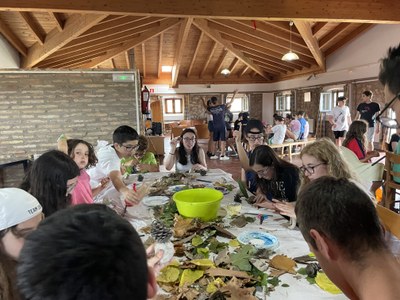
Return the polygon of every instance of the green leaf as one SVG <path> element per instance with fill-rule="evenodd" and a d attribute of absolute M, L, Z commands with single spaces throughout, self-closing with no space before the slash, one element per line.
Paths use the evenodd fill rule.
<path fill-rule="evenodd" d="M 297 274 L 298 273 L 302 275 L 307 275 L 306 269 L 305 268 L 301 268 L 297 270 Z"/>
<path fill-rule="evenodd" d="M 267 280 L 269 284 L 270 284 L 275 287 L 279 285 L 280 279 L 278 277 L 274 277 L 272 278 Z"/>
<path fill-rule="evenodd" d="M 203 256 L 204 258 L 208 258 L 209 256 L 209 249 L 205 248 L 197 248 L 196 250 L 197 254 L 199 254 Z"/>
<path fill-rule="evenodd" d="M 285 283 L 280 286 L 284 287 L 289 287 L 289 285 Z"/>
<path fill-rule="evenodd" d="M 257 285 L 262 286 L 267 286 L 268 284 L 268 274 L 265 273 L 261 271 L 257 268 L 253 266 L 251 273 L 258 282 Z"/>
<path fill-rule="evenodd" d="M 210 239 L 209 245 L 208 247 L 210 251 L 217 254 L 218 253 L 222 250 L 226 248 L 228 245 L 227 243 L 223 243 L 218 241 L 216 238 L 211 238 L 213 239 Z"/>
<path fill-rule="evenodd" d="M 250 245 L 246 245 L 244 246 L 238 250 L 238 252 L 231 255 L 231 261 L 232 265 L 236 266 L 239 270 L 244 271 L 250 271 L 252 270 L 252 266 L 249 260 L 252 256 L 254 253 L 254 247 Z"/>
<path fill-rule="evenodd" d="M 246 183 L 243 183 L 240 179 L 238 180 L 237 181 L 237 182 L 239 186 L 240 191 L 245 198 L 248 198 L 249 196 L 247 192 L 247 190 L 245 184 Z"/>
<path fill-rule="evenodd" d="M 196 247 L 202 244 L 203 244 L 204 241 L 203 240 L 199 235 L 195 235 L 197 236 L 194 236 L 191 242 L 194 247 Z"/>
<path fill-rule="evenodd" d="M 315 278 L 314 278 L 307 276 L 306 278 L 309 283 L 312 284 L 316 284 Z"/>

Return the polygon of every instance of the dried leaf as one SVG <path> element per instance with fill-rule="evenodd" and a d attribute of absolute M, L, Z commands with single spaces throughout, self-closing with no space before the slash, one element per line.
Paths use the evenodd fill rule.
<path fill-rule="evenodd" d="M 225 285 L 224 281 L 220 278 L 218 278 L 208 284 L 206 289 L 207 293 L 212 294 L 219 290 L 222 286 L 226 286 Z"/>
<path fill-rule="evenodd" d="M 270 261 L 270 266 L 279 270 L 282 270 L 292 274 L 296 274 L 296 272 L 294 269 L 295 265 L 296 267 L 296 262 L 292 259 L 284 255 L 275 255 Z"/>
<path fill-rule="evenodd" d="M 241 283 L 237 278 L 233 277 L 227 284 L 226 286 L 221 289 L 222 292 L 227 291 L 231 294 L 231 299 L 250 300 L 257 300 L 257 298 L 253 295 L 256 288 L 252 287 L 248 288 L 243 287 Z"/>
<path fill-rule="evenodd" d="M 178 281 L 179 279 L 180 272 L 179 268 L 177 268 L 173 266 L 167 266 L 161 270 L 159 275 L 157 277 L 157 282 L 164 283 L 173 283 Z"/>
<path fill-rule="evenodd" d="M 230 222 L 231 227 L 232 226 L 235 226 L 239 228 L 242 228 L 248 224 L 248 223 L 245 216 L 244 215 L 240 215 Z"/>
<path fill-rule="evenodd" d="M 201 267 L 205 267 L 209 268 L 210 267 L 214 267 L 214 263 L 211 260 L 207 259 L 197 259 L 195 260 L 191 260 L 190 263 Z"/>
<path fill-rule="evenodd" d="M 220 268 L 211 268 L 207 270 L 206 269 L 206 274 L 213 277 L 234 277 L 243 278 L 252 279 L 252 276 L 245 272 L 233 270 L 224 269 Z"/>
<path fill-rule="evenodd" d="M 228 249 L 225 249 L 218 253 L 218 254 L 214 261 L 216 266 L 226 265 L 230 263 L 231 262 Z"/>
<path fill-rule="evenodd" d="M 182 273 L 179 286 L 189 285 L 192 284 L 199 279 L 204 275 L 204 271 L 202 270 L 193 270 L 187 269 L 182 272 Z"/>
<path fill-rule="evenodd" d="M 175 215 L 175 220 L 173 234 L 174 232 L 174 237 L 179 238 L 181 238 L 187 235 L 189 233 L 187 232 L 193 231 L 196 227 L 194 220 L 194 219 L 189 218 L 185 218 L 178 215 Z"/>
<path fill-rule="evenodd" d="M 212 225 L 214 226 L 210 226 L 215 229 L 217 233 L 217 235 L 231 239 L 236 239 L 236 236 L 227 230 L 217 225 Z"/>

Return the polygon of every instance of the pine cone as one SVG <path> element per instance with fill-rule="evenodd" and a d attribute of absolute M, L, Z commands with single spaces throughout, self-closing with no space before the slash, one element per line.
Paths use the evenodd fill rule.
<path fill-rule="evenodd" d="M 171 237 L 172 235 L 172 230 L 166 226 L 163 222 L 158 220 L 154 220 L 152 223 L 151 228 L 151 235 L 155 240 L 156 242 L 163 243 L 167 242 Z"/>
<path fill-rule="evenodd" d="M 318 270 L 322 269 L 321 268 L 318 263 L 309 263 L 306 267 L 305 269 L 308 276 L 312 278 L 316 277 Z"/>
<path fill-rule="evenodd" d="M 234 197 L 234 202 L 241 203 L 242 203 L 241 196 L 241 194 L 240 193 L 236 193 Z"/>

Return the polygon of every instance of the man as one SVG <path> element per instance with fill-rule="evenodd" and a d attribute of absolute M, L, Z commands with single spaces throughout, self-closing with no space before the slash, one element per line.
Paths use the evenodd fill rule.
<path fill-rule="evenodd" d="M 375 119 L 378 114 L 380 110 L 380 107 L 378 103 L 372 101 L 373 93 L 367 90 L 362 93 L 362 102 L 357 106 L 357 110 L 356 119 L 362 119 L 368 121 L 369 127 L 367 133 L 368 148 L 367 151 L 374 151 L 374 135 L 379 133 L 379 123 L 375 123 Z"/>
<path fill-rule="evenodd" d="M 31 300 L 39 299 L 44 300 L 64 299 L 85 300 L 97 299 L 108 300 L 145 299 L 153 297 L 156 292 L 155 276 L 152 268 L 148 266 L 146 252 L 139 236 L 131 224 L 106 206 L 97 204 L 75 206 L 60 211 L 47 218 L 39 225 L 37 230 L 28 235 L 20 256 L 18 271 L 18 287 L 24 299 Z"/>
<path fill-rule="evenodd" d="M 343 178 L 339 179 L 324 176 L 311 182 L 303 188 L 298 197 L 295 208 L 298 224 L 304 238 L 309 245 L 310 249 L 315 255 L 326 275 L 351 299 L 371 299 L 390 300 L 398 299 L 400 294 L 400 269 L 397 261 L 385 244 L 382 228 L 372 201 L 368 195 L 355 183 Z"/>
<path fill-rule="evenodd" d="M 345 97 L 338 97 L 337 101 L 337 105 L 332 111 L 328 118 L 329 121 L 332 126 L 332 128 L 335 138 L 335 142 L 336 146 L 340 147 L 343 141 L 347 130 L 348 130 L 351 123 L 351 117 L 349 108 L 345 105 L 347 98 Z"/>
<path fill-rule="evenodd" d="M 113 134 L 113 144 L 107 145 L 98 149 L 97 154 L 98 162 L 94 168 L 88 170 L 88 174 L 90 175 L 92 184 L 94 185 L 99 184 L 102 178 L 109 177 L 115 189 L 124 196 L 123 198 L 133 204 L 137 204 L 140 200 L 139 193 L 127 188 L 122 179 L 121 166 L 121 158 L 128 158 L 132 157 L 138 147 L 138 142 L 139 136 L 135 129 L 129 126 L 123 125 L 116 129 Z M 109 190 L 108 188 L 97 196 L 98 199 L 103 197 Z"/>

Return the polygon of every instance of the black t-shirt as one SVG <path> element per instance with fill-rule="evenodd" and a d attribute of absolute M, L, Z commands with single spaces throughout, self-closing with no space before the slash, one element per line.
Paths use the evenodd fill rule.
<path fill-rule="evenodd" d="M 394 150 L 393 148 L 392 150 L 392 142 L 399 142 L 400 138 L 400 136 L 399 135 L 395 133 L 395 134 L 392 135 L 388 146 L 388 150 L 391 152 L 395 151 Z"/>
<path fill-rule="evenodd" d="M 374 102 L 370 102 L 366 103 L 362 102 L 364 103 L 360 103 L 357 107 L 357 110 L 360 114 L 360 119 L 366 120 L 368 122 L 369 126 L 370 127 L 374 127 L 375 119 L 374 121 L 373 117 L 376 113 L 380 111 L 380 107 L 378 103 Z"/>

